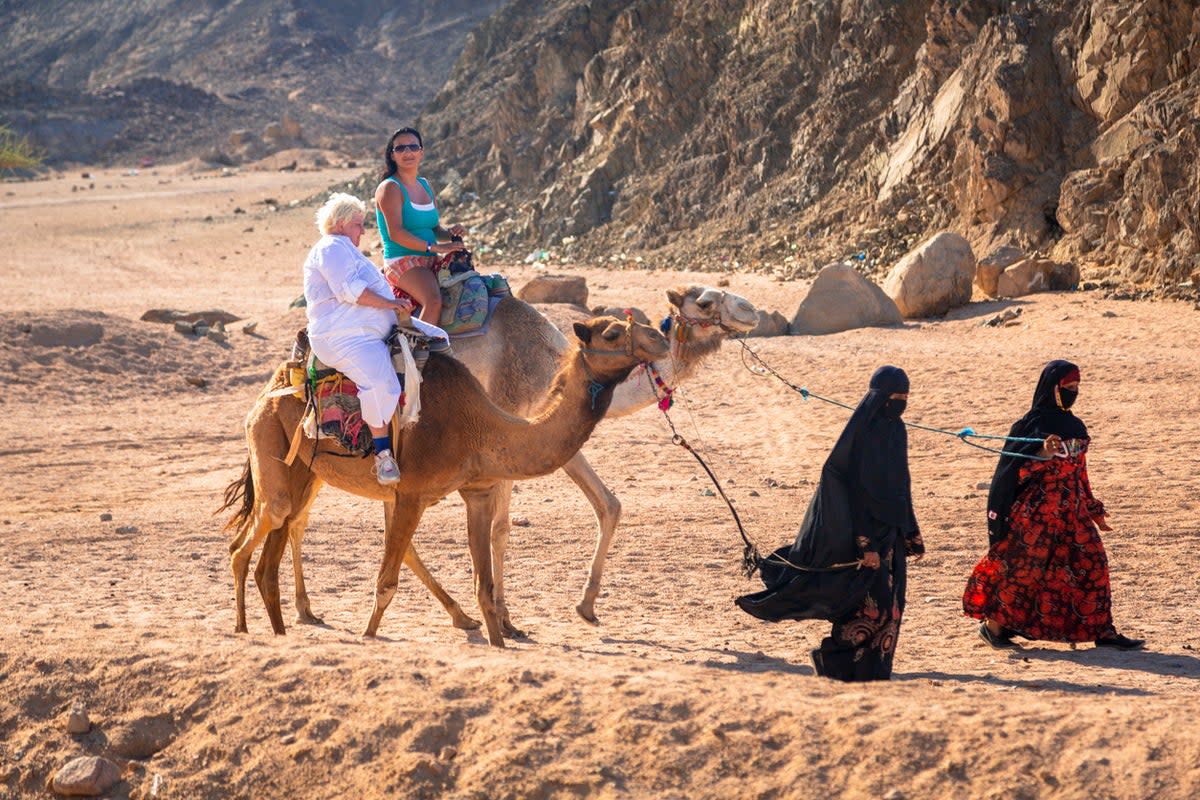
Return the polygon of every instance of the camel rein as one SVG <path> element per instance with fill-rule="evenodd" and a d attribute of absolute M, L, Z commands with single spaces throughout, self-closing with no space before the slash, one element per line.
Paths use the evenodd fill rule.
<path fill-rule="evenodd" d="M 967 440 L 971 438 L 1029 443 L 1043 443 L 1042 439 L 1023 437 L 978 434 L 972 427 L 965 427 L 958 430 L 942 429 L 902 420 L 903 424 L 907 427 L 953 437 L 972 447 L 1002 455 L 1038 461 L 1046 461 L 1056 457 L 1068 457 L 1069 453 L 1065 451 L 1046 457 L 986 446 Z M 773 376 L 786 386 L 799 394 L 806 401 L 811 398 L 853 411 L 854 407 L 844 403 L 812 393 L 806 388 L 794 384 L 769 365 L 762 357 L 746 344 L 745 340 L 740 338 L 739 341 L 742 347 L 742 360 L 748 371 L 759 376 Z"/>
<path fill-rule="evenodd" d="M 802 572 L 832 572 L 852 568 L 860 568 L 865 565 L 861 560 L 850 562 L 832 564 L 826 567 L 817 567 L 795 564 L 785 558 L 774 553 L 764 559 L 755 543 L 748 537 L 737 510 L 722 487 L 713 470 L 704 459 L 677 430 L 668 412 L 673 403 L 673 389 L 665 385 L 654 366 L 649 362 L 643 362 L 643 366 L 654 381 L 655 387 L 654 392 L 658 405 L 672 432 L 672 443 L 682 447 L 693 456 L 708 476 L 719 495 L 726 504 L 737 527 L 740 536 L 744 543 L 741 565 L 741 571 L 749 578 L 766 563 L 780 563 Z M 663 389 L 663 395 L 659 397 L 658 387 Z"/>

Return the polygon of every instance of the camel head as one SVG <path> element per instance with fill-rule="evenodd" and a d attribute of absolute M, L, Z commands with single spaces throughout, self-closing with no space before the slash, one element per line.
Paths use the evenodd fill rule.
<path fill-rule="evenodd" d="M 667 291 L 667 296 L 672 308 L 671 314 L 677 324 L 690 326 L 695 330 L 711 330 L 715 334 L 745 334 L 754 329 L 759 322 L 756 307 L 741 296 L 715 288 L 697 284 L 676 287 Z"/>
<path fill-rule="evenodd" d="M 574 332 L 579 342 L 579 348 L 590 370 L 597 380 L 603 383 L 624 379 L 633 368 L 643 362 L 651 361 L 664 357 L 669 351 L 669 343 L 657 329 L 632 319 L 622 320 L 608 315 L 574 323 Z"/>

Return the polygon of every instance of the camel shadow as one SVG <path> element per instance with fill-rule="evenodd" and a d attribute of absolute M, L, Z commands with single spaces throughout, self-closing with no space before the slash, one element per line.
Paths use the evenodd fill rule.
<path fill-rule="evenodd" d="M 760 651 L 748 652 L 727 648 L 713 648 L 709 647 L 693 648 L 667 645 L 660 642 L 642 639 L 623 639 L 612 637 L 602 637 L 601 642 L 605 644 L 641 646 L 667 652 L 683 654 L 696 654 L 706 652 L 716 653 L 725 657 L 733 656 L 734 661 L 720 660 L 714 657 L 698 660 L 694 663 L 699 666 L 742 673 L 763 673 L 776 672 L 794 675 L 815 675 L 815 670 L 809 666 L 804 666 L 790 662 L 785 659 L 766 655 Z M 617 654 L 587 649 L 589 653 L 603 656 Z"/>

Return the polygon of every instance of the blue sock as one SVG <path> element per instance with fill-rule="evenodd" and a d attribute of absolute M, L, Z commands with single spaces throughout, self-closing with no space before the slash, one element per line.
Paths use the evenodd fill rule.
<path fill-rule="evenodd" d="M 383 436 L 381 437 L 374 437 L 373 441 L 375 452 L 378 453 L 391 450 L 390 436 Z"/>

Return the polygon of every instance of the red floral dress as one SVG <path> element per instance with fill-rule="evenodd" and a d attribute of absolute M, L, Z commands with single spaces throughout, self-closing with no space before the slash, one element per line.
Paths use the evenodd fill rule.
<path fill-rule="evenodd" d="M 1069 642 L 1092 641 L 1115 633 L 1111 611 L 1111 595 L 1106 552 L 1093 520 L 1104 516 L 1104 506 L 1092 496 L 1086 468 L 1087 439 L 1067 441 L 1070 457 L 1028 462 L 1020 468 L 1018 494 L 1009 515 L 1010 528 L 1007 537 L 992 546 L 968 579 L 963 599 L 964 612 L 971 617 L 992 620 L 1026 638 Z"/>

